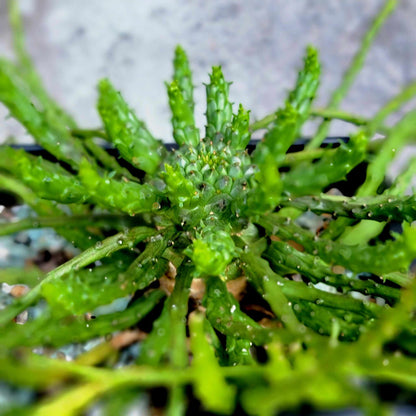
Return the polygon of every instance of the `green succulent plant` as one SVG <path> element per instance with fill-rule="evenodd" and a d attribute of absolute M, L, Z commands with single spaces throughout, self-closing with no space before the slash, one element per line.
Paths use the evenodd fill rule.
<path fill-rule="evenodd" d="M 362 407 L 369 415 L 386 411 L 373 389 L 363 387 L 363 383 L 395 382 L 408 391 L 416 390 L 416 324 L 415 319 L 416 289 L 409 266 L 416 257 L 416 198 L 406 193 L 416 170 L 414 158 L 392 184 L 385 183 L 385 174 L 397 151 L 416 136 L 416 115 L 413 109 L 392 127 L 385 127 L 385 118 L 416 94 L 416 83 L 410 84 L 369 120 L 337 110 L 362 63 L 372 39 L 396 4 L 388 0 L 373 24 L 326 110 L 312 108 L 321 73 L 318 52 L 309 46 L 295 85 L 284 104 L 273 114 L 250 125 L 249 112 L 240 105 L 236 110 L 229 98 L 229 86 L 220 67 L 213 67 L 206 89 L 207 101 L 205 134 L 195 126 L 192 76 L 187 56 L 179 45 L 175 51 L 173 80 L 167 86 L 176 149 L 170 150 L 154 137 L 107 78 L 99 83 L 98 109 L 104 128 L 84 131 L 47 95 L 25 50 L 16 3 L 11 1 L 11 18 L 14 28 L 16 61 L 0 60 L 0 100 L 55 161 L 36 156 L 14 146 L 0 146 L 0 188 L 15 193 L 35 214 L 18 222 L 0 223 L 0 236 L 32 228 L 51 227 L 80 250 L 78 255 L 46 274 L 2 270 L 0 277 L 5 283 L 27 283 L 32 289 L 0 312 L 0 379 L 12 385 L 27 386 L 47 397 L 7 411 L 11 414 L 78 414 L 99 397 L 109 414 L 121 414 L 142 390 L 162 387 L 168 390 L 167 414 L 184 414 L 190 399 L 184 388 L 192 385 L 192 394 L 205 410 L 228 415 L 242 408 L 247 414 L 275 414 L 308 403 L 323 409 L 350 406 Z M 32 347 L 57 348 L 74 342 L 81 343 L 101 336 L 99 344 L 70 363 L 32 353 Z M 124 334 L 145 335 L 134 364 L 117 369 L 121 347 L 107 336 Z M 340 118 L 360 127 L 347 141 L 339 140 L 321 147 L 331 118 Z M 350 197 L 329 192 L 364 162 L 367 176 Z M 309 117 L 324 118 L 315 137 L 299 151 L 290 151 Z M 43 299 L 44 307 L 21 326 L 12 319 Z M 99 312 L 99 308 L 125 296 L 130 299 L 126 308 L 116 312 Z M 119 152 L 115 158 L 97 144 L 97 137 L 107 141 Z M 264 127 L 264 138 L 253 148 L 250 134 Z M 401 223 L 401 233 L 388 231 L 391 223 Z M 370 141 L 376 132 L 384 133 L 382 140 Z"/>

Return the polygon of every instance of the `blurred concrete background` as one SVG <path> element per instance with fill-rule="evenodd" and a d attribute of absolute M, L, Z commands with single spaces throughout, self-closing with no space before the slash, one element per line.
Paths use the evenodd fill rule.
<path fill-rule="evenodd" d="M 207 82 L 210 65 L 221 64 L 227 79 L 233 81 L 231 96 L 235 103 L 241 102 L 251 110 L 252 120 L 257 119 L 275 110 L 293 84 L 307 43 L 319 47 L 323 67 L 323 79 L 317 102 L 317 106 L 324 106 L 332 89 L 338 84 L 342 75 L 372 19 L 384 2 L 383 0 L 239 0 L 154 0 L 150 1 L 112 0 L 21 0 L 29 49 L 50 92 L 67 109 L 71 112 L 83 127 L 94 127 L 100 124 L 95 108 L 97 79 L 109 76 L 155 135 L 169 142 L 171 135 L 169 120 L 170 116 L 163 82 L 170 79 L 172 71 L 171 62 L 175 45 L 179 43 L 187 50 L 194 73 L 194 81 L 196 85 L 197 121 L 201 128 L 204 124 L 205 91 L 201 83 Z M 369 55 L 363 70 L 340 108 L 370 116 L 391 96 L 412 79 L 416 79 L 416 0 L 402 0 L 379 34 Z M 11 41 L 7 18 L 6 0 L 0 0 L 0 55 L 11 55 Z M 13 133 L 26 142 L 30 139 L 12 121 L 4 121 L 5 109 L 0 109 L 0 142 Z M 346 123 L 335 123 L 330 133 L 345 135 L 352 130 Z M 311 134 L 313 130 L 310 125 L 304 134 Z"/>

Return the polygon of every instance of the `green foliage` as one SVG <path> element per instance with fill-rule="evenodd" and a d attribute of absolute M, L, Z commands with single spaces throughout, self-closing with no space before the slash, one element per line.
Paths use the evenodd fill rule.
<path fill-rule="evenodd" d="M 324 155 L 317 163 L 303 162 L 295 167 L 283 177 L 283 188 L 288 195 L 298 196 L 318 193 L 331 184 L 345 179 L 347 173 L 365 159 L 367 139 L 364 133 L 360 132 L 350 138 L 349 143 L 341 143 L 334 153 Z"/>
<path fill-rule="evenodd" d="M 109 208 L 114 208 L 133 215 L 139 212 L 148 211 L 152 210 L 153 205 L 157 200 L 156 194 L 150 186 L 146 184 L 139 184 L 135 182 L 130 182 L 127 178 L 124 181 L 115 179 L 113 172 L 107 174 L 102 178 L 97 171 L 85 160 L 80 163 L 79 179 L 85 188 L 87 189 L 93 200 L 99 204 Z"/>
<path fill-rule="evenodd" d="M 232 109 L 232 105 L 228 99 L 230 82 L 225 81 L 221 68 L 222 67 L 213 67 L 210 77 L 210 83 L 206 85 L 207 105 L 207 110 L 206 115 L 207 119 L 206 134 L 206 139 L 215 140 L 223 137 L 230 125 L 233 116 Z"/>
<path fill-rule="evenodd" d="M 193 111 L 184 97 L 179 86 L 178 81 L 175 80 L 167 87 L 170 107 L 173 115 L 172 117 L 173 135 L 175 140 L 179 145 L 188 144 L 194 146 L 194 147 L 198 145 L 200 139 L 199 136 L 199 132 L 195 126 Z"/>
<path fill-rule="evenodd" d="M 193 115 L 194 108 L 193 91 L 192 74 L 189 63 L 186 53 L 182 47 L 178 45 L 175 50 L 174 61 L 173 60 L 174 70 L 173 78 L 177 83 L 180 91 L 191 112 Z"/>
<path fill-rule="evenodd" d="M 78 179 L 74 180 L 74 177 L 60 165 L 44 160 L 40 157 L 36 158 L 21 149 L 17 150 L 10 147 L 2 147 L 0 150 L 1 168 L 7 171 L 19 179 L 36 193 L 41 198 L 52 200 L 66 204 L 75 203 L 82 203 L 87 201 L 89 195 Z"/>
<path fill-rule="evenodd" d="M 191 351 L 193 355 L 192 369 L 195 375 L 195 395 L 199 398 L 206 409 L 223 414 L 231 414 L 234 406 L 235 387 L 228 385 L 224 377 L 221 373 L 220 368 L 211 345 L 209 343 L 204 330 L 204 317 L 201 313 L 193 312 L 189 318 L 189 322 L 191 343 Z"/>
<path fill-rule="evenodd" d="M 305 403 L 324 410 L 356 405 L 369 414 L 384 413 L 383 398 L 374 394 L 379 382 L 395 383 L 409 395 L 416 391 L 415 322 L 416 287 L 410 265 L 416 257 L 415 194 L 407 194 L 416 170 L 415 160 L 391 183 L 384 178 L 400 149 L 416 135 L 416 112 L 410 111 L 393 127 L 383 125 L 386 117 L 416 94 L 413 82 L 370 119 L 337 110 L 382 22 L 393 9 L 394 1 L 388 1 L 374 22 L 339 89 L 335 91 L 326 110 L 311 107 L 321 79 L 318 52 L 309 46 L 295 85 L 284 104 L 272 114 L 250 126 L 249 112 L 240 104 L 237 111 L 229 99 L 230 83 L 226 81 L 220 67 L 213 67 L 208 85 L 205 138 L 195 125 L 192 74 L 186 52 L 179 46 L 175 49 L 173 79 L 167 86 L 176 150 L 168 151 L 151 133 L 108 80 L 99 82 L 98 110 L 103 124 L 99 130 L 82 130 L 46 93 L 26 51 L 15 1 L 11 1 L 11 18 L 15 31 L 16 62 L 0 61 L 0 100 L 49 155 L 43 159 L 10 146 L 0 147 L 0 188 L 16 194 L 35 211 L 30 218 L 0 224 L 0 236 L 32 228 L 51 227 L 81 250 L 78 255 L 46 274 L 33 267 L 21 272 L 10 268 L 0 272 L 2 283 L 26 283 L 32 290 L 0 311 L 0 379 L 11 386 L 26 386 L 38 393 L 30 405 L 11 409 L 12 414 L 54 414 L 61 408 L 69 415 L 80 414 L 98 398 L 108 415 L 125 411 L 145 389 L 164 388 L 168 393 L 166 408 L 169 415 L 185 414 L 192 396 L 205 411 L 228 415 L 242 408 L 250 415 L 269 415 L 296 410 Z M 359 126 L 349 141 L 318 148 L 331 118 L 341 118 Z M 302 131 L 302 125 L 312 116 L 325 118 L 315 137 L 303 150 L 287 153 Z M 91 339 L 98 345 L 69 362 L 45 356 L 76 342 L 86 347 Z M 333 191 L 363 161 L 367 178 L 346 196 Z M 259 127 L 268 130 L 253 152 L 249 152 L 250 134 Z M 96 144 L 95 138 L 107 139 L 118 151 L 120 157 L 113 157 Z M 139 349 L 125 367 L 123 348 L 133 344 Z M 109 311 L 107 306 L 124 297 L 123 310 Z M 28 309 L 28 322 L 19 326 L 13 318 L 23 319 Z M 378 130 L 385 135 L 377 141 L 370 140 Z M 41 355 L 30 352 L 36 346 Z"/>
<path fill-rule="evenodd" d="M 185 250 L 184 253 L 189 255 L 196 267 L 196 272 L 204 276 L 212 276 L 223 275 L 226 267 L 230 264 L 236 250 L 234 243 L 230 235 L 227 231 L 212 227 L 206 227 L 203 237 L 194 240 L 192 246 Z"/>
<path fill-rule="evenodd" d="M 160 162 L 160 149 L 161 145 L 149 132 L 143 122 L 138 119 L 133 111 L 128 106 L 121 95 L 112 85 L 109 80 L 105 79 L 100 82 L 98 87 L 99 91 L 98 109 L 109 138 L 120 152 L 121 156 L 143 171 L 150 173 L 154 173 Z"/>
<path fill-rule="evenodd" d="M 153 291 L 139 300 L 124 311 L 120 312 L 116 312 L 104 315 L 87 322 L 83 315 L 67 315 L 63 317 L 53 313 L 49 310 L 43 313 L 42 317 L 23 326 L 17 326 L 14 322 L 4 327 L 3 331 L 4 336 L 0 343 L 1 348 L 5 347 L 10 348 L 17 345 L 24 346 L 60 346 L 68 344 L 72 342 L 81 342 L 96 337 L 110 334 L 118 330 L 128 328 L 138 322 L 150 312 L 164 296 L 163 292 L 159 291 Z"/>
<path fill-rule="evenodd" d="M 260 165 L 266 154 L 271 154 L 277 166 L 279 166 L 291 144 L 296 140 L 301 127 L 308 117 L 310 108 L 319 85 L 320 69 L 320 65 L 317 52 L 314 48 L 308 46 L 304 63 L 304 67 L 299 73 L 295 88 L 290 92 L 284 108 L 278 110 L 274 121 L 268 128 L 263 141 L 256 149 L 254 161 Z"/>
<path fill-rule="evenodd" d="M 272 333 L 261 326 L 241 311 L 237 301 L 227 290 L 224 282 L 218 277 L 213 277 L 208 280 L 207 285 L 206 300 L 205 300 L 207 311 L 206 310 L 207 317 L 213 327 L 225 335 L 233 336 L 238 339 L 244 339 L 259 345 L 264 345 L 271 339 Z"/>
<path fill-rule="evenodd" d="M 25 79 L 21 76 L 17 67 L 11 62 L 1 59 L 0 62 L 0 100 L 8 109 L 12 117 L 16 118 L 35 139 L 47 150 L 72 166 L 76 167 L 86 153 L 81 143 L 73 138 L 68 131 L 65 124 L 47 107 L 43 106 L 37 107 L 32 102 L 37 102 L 37 98 Z"/>

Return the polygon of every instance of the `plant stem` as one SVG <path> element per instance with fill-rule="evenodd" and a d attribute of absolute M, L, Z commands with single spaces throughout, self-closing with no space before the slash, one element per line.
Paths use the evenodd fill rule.
<path fill-rule="evenodd" d="M 245 269 L 250 279 L 252 279 L 257 288 L 259 283 L 263 287 L 262 279 L 266 276 L 280 286 L 283 294 L 291 301 L 302 300 L 309 302 L 316 303 L 316 301 L 325 307 L 339 309 L 356 313 L 366 317 L 373 317 L 379 315 L 380 308 L 365 304 L 359 300 L 346 295 L 336 294 L 324 291 L 308 285 L 302 282 L 298 282 L 280 277 L 269 266 L 265 266 L 264 259 L 260 260 L 247 254 L 243 258 L 246 264 Z"/>
<path fill-rule="evenodd" d="M 206 336 L 204 328 L 204 320 L 206 319 L 202 313 L 195 311 L 189 315 L 189 322 L 191 349 L 193 356 L 192 366 L 190 368 L 194 376 L 194 388 L 195 394 L 207 410 L 230 415 L 234 407 L 234 400 L 236 392 L 235 387 L 228 384 L 223 375 L 213 349 Z"/>
<path fill-rule="evenodd" d="M 13 46 L 17 60 L 17 64 L 25 80 L 30 88 L 32 93 L 37 97 L 43 106 L 58 115 L 64 122 L 70 126 L 75 126 L 75 122 L 72 117 L 63 110 L 47 93 L 44 87 L 41 79 L 36 70 L 32 60 L 26 49 L 24 32 L 19 7 L 19 2 L 16 0 L 9 0 L 8 4 L 9 14 L 9 18 L 12 28 L 13 42 Z"/>
<path fill-rule="evenodd" d="M 96 138 L 101 138 L 107 141 L 109 141 L 109 139 L 105 131 L 101 129 L 97 128 L 98 129 L 81 129 L 77 128 L 75 129 L 71 129 L 71 132 L 72 136 L 83 139 L 93 138 L 98 137 Z"/>
<path fill-rule="evenodd" d="M 337 109 L 340 103 L 347 93 L 356 77 L 363 65 L 369 49 L 378 32 L 387 18 L 393 11 L 397 4 L 397 0 L 387 0 L 384 5 L 384 6 L 374 20 L 370 28 L 364 37 L 360 48 L 353 58 L 349 67 L 342 78 L 341 84 L 338 87 L 333 93 L 329 101 L 328 108 L 330 110 Z M 318 148 L 327 135 L 329 130 L 330 121 L 324 120 L 320 125 L 314 138 L 308 143 L 307 148 L 309 149 Z"/>
<path fill-rule="evenodd" d="M 357 126 L 362 126 L 367 127 L 372 124 L 374 120 L 365 118 L 357 115 L 340 110 L 327 108 L 316 108 L 311 110 L 310 115 L 316 117 L 321 117 L 326 120 L 330 120 L 335 119 L 347 122 L 353 124 Z M 375 127 L 375 132 L 374 130 L 373 135 L 376 131 L 383 134 L 389 134 L 390 128 L 386 126 L 377 124 Z"/>
<path fill-rule="evenodd" d="M 282 161 L 281 166 L 291 166 L 305 161 L 309 162 L 315 159 L 320 159 L 324 155 L 330 155 L 335 153 L 337 149 L 320 148 L 315 149 L 305 150 L 291 153 L 287 153 L 284 160 Z M 369 141 L 367 145 L 367 149 L 370 153 L 372 152 L 376 153 L 383 145 L 387 139 L 385 138 L 380 138 L 376 140 Z M 387 132 L 388 127 L 385 127 Z"/>
<path fill-rule="evenodd" d="M 84 141 L 84 145 L 88 151 L 92 153 L 96 160 L 100 162 L 106 169 L 117 172 L 121 176 L 123 176 L 133 181 L 137 181 L 137 178 L 132 175 L 127 169 L 120 166 L 116 159 L 109 154 L 105 149 L 95 143 L 92 138 L 86 138 Z"/>
<path fill-rule="evenodd" d="M 276 114 L 275 112 L 273 113 L 268 115 L 259 120 L 252 123 L 249 128 L 251 132 L 253 132 L 265 128 L 276 119 Z"/>
<path fill-rule="evenodd" d="M 356 291 L 364 293 L 368 295 L 373 295 L 396 300 L 400 297 L 400 290 L 384 285 L 379 285 L 371 280 L 361 280 L 351 278 L 344 274 L 337 274 L 333 272 L 329 265 L 320 258 L 316 259 L 314 255 L 300 252 L 295 249 L 288 244 L 280 241 L 273 241 L 264 255 L 274 268 L 279 271 L 283 266 L 285 270 L 289 269 L 293 273 L 297 272 L 305 276 L 314 284 L 321 282 L 339 289 L 340 287 L 344 291 Z M 362 307 L 364 313 L 371 316 L 376 316 L 379 312 L 379 308 L 377 304 L 369 303 Z"/>
<path fill-rule="evenodd" d="M 80 413 L 89 403 L 111 388 L 112 383 L 107 380 L 103 381 L 98 381 L 85 383 L 71 387 L 60 394 L 52 400 L 47 400 L 35 407 L 31 413 L 34 416 L 56 415 L 58 414 L 62 416 L 73 416 Z"/>
<path fill-rule="evenodd" d="M 383 143 L 383 145 L 369 165 L 367 169 L 365 182 L 361 185 L 357 192 L 357 196 L 375 195 L 378 188 L 382 183 L 385 177 L 388 168 L 390 164 L 395 158 L 397 149 L 402 148 L 409 141 L 414 138 L 414 134 L 416 127 L 416 110 L 412 110 L 403 117 L 394 127 L 391 131 L 391 133 Z"/>
<path fill-rule="evenodd" d="M 333 154 L 337 149 L 326 149 L 320 148 L 318 149 L 314 149 L 307 151 L 306 150 L 298 152 L 291 153 L 287 153 L 284 160 L 282 161 L 281 166 L 291 166 L 305 161 L 308 162 L 312 161 L 312 160 L 321 158 L 325 154 Z"/>
<path fill-rule="evenodd" d="M 54 202 L 40 198 L 30 189 L 28 188 L 19 181 L 9 176 L 0 173 L 0 189 L 4 189 L 12 193 L 17 195 L 39 215 L 44 216 L 71 218 L 57 206 Z M 89 232 L 85 229 L 76 228 L 58 227 L 55 231 L 77 247 L 83 249 L 87 248 L 102 238 L 102 234 L 97 234 L 97 231 Z"/>
<path fill-rule="evenodd" d="M 388 112 L 388 115 L 392 110 L 392 105 L 389 105 L 387 109 L 382 109 L 380 116 L 376 116 L 378 121 L 376 122 L 372 119 L 370 119 L 342 110 L 327 108 L 312 108 L 309 113 L 311 117 L 320 117 L 326 120 L 331 120 L 336 119 L 358 126 L 362 126 L 366 127 L 374 133 L 378 132 L 386 135 L 390 130 L 390 128 L 380 123 L 385 118 L 384 113 Z M 272 113 L 257 121 L 251 124 L 250 129 L 253 132 L 265 128 L 276 119 L 276 113 Z M 409 99 L 411 92 L 414 96 L 416 92 L 411 89 L 408 91 L 404 91 L 392 100 L 397 107 L 398 103 L 402 104 L 400 97 L 402 94 Z M 317 149 L 310 149 L 310 151 L 315 150 L 319 150 Z"/>
<path fill-rule="evenodd" d="M 325 119 L 337 119 L 348 122 L 355 125 L 359 126 L 363 126 L 368 124 L 370 122 L 366 118 L 340 110 L 327 108 L 315 108 L 311 110 L 310 115 L 316 117 L 321 117 Z"/>
<path fill-rule="evenodd" d="M 99 214 L 97 215 L 85 215 L 63 216 L 41 217 L 31 217 L 11 223 L 0 223 L 0 236 L 6 235 L 29 229 L 44 228 L 67 227 L 84 227 L 93 224 L 96 226 L 105 226 L 111 224 L 111 226 L 131 224 L 138 221 L 126 215 L 112 214 Z"/>
<path fill-rule="evenodd" d="M 119 233 L 106 239 L 98 246 L 94 246 L 86 250 L 80 254 L 47 274 L 43 280 L 26 295 L 8 307 L 0 312 L 0 326 L 6 324 L 38 299 L 41 293 L 41 289 L 44 284 L 52 281 L 61 277 L 72 270 L 77 270 L 113 253 L 122 249 L 133 247 L 136 242 L 154 235 L 158 232 L 146 227 L 136 227 L 130 229 L 126 232 Z"/>
<path fill-rule="evenodd" d="M 27 204 L 33 209 L 43 215 L 52 215 L 57 216 L 62 212 L 50 201 L 41 199 L 30 189 L 24 185 L 18 180 L 8 175 L 0 173 L 0 189 L 8 191 L 18 196 Z"/>
<path fill-rule="evenodd" d="M 370 136 L 372 136 L 377 130 L 381 124 L 386 118 L 387 116 L 396 111 L 406 102 L 413 98 L 416 94 L 416 80 L 406 86 L 400 93 L 395 96 L 389 101 L 380 109 L 369 123 L 367 127 Z"/>
<path fill-rule="evenodd" d="M 311 211 L 318 214 L 326 213 L 330 213 L 335 216 L 340 216 L 355 219 L 370 219 L 376 221 L 387 221 L 392 220 L 413 222 L 416 218 L 416 196 L 393 197 L 389 195 L 382 195 L 369 199 L 364 197 L 358 198 L 354 198 L 323 194 L 319 197 L 311 196 L 305 196 L 293 199 L 281 200 L 280 206 L 288 206 L 296 208 L 302 211 Z"/>

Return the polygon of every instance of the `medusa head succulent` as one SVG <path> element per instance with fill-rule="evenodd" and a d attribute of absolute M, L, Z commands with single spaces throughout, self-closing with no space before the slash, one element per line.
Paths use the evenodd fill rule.
<path fill-rule="evenodd" d="M 63 377 L 85 376 L 101 387 L 92 395 L 85 395 L 83 404 L 110 389 L 136 385 L 169 387 L 171 412 L 185 409 L 184 385 L 193 384 L 195 395 L 208 410 L 230 414 L 234 410 L 237 386 L 244 409 L 251 414 L 267 414 L 303 399 L 322 407 L 354 398 L 356 404 L 370 407 L 374 404 L 344 373 L 375 374 L 379 356 L 394 361 L 379 351 L 395 337 L 396 348 L 414 354 L 415 321 L 410 312 L 414 294 L 410 287 L 399 304 L 403 287 L 410 285 L 409 265 L 416 256 L 415 195 L 405 195 L 415 170 L 415 161 L 389 186 L 383 179 L 396 150 L 416 134 L 416 116 L 410 111 L 392 128 L 383 125 L 385 118 L 415 92 L 412 84 L 370 120 L 332 112 L 351 82 L 370 42 L 365 41 L 328 111 L 311 108 L 319 84 L 320 68 L 317 50 L 309 46 L 295 85 L 284 104 L 273 115 L 250 125 L 249 112 L 241 105 L 235 109 L 229 98 L 229 86 L 220 67 L 213 67 L 206 89 L 206 124 L 204 134 L 195 126 L 192 76 L 187 57 L 181 46 L 175 49 L 173 81 L 167 85 L 175 146 L 166 146 L 154 137 L 107 78 L 99 83 L 98 109 L 104 129 L 83 131 L 44 91 L 16 32 L 17 62 L 0 61 L 0 99 L 48 154 L 44 159 L 12 146 L 0 147 L 0 186 L 20 196 L 37 215 L 0 226 L 1 235 L 38 227 L 52 227 L 81 251 L 73 258 L 42 277 L 29 293 L 0 312 L 0 324 L 6 335 L 1 337 L 0 346 L 8 352 L 22 346 L 58 347 L 139 326 L 146 315 L 153 316 L 152 328 L 141 345 L 136 367 L 116 374 L 78 365 L 61 367 L 52 360 L 40 361 L 29 354 L 23 366 L 2 350 L 0 373 L 8 381 L 11 367 L 28 373 L 31 384 L 45 386 L 40 368 L 53 368 Z M 338 139 L 320 148 L 327 124 L 325 120 L 316 137 L 300 150 L 288 153 L 309 116 L 341 117 L 360 126 L 347 141 Z M 312 378 L 310 385 L 277 396 L 272 392 L 286 380 L 297 380 L 319 365 L 315 351 L 325 351 L 326 363 L 317 379 Z M 332 192 L 355 167 L 367 163 L 364 181 L 348 196 Z M 43 297 L 47 302 L 41 313 L 19 327 L 11 320 Z M 414 362 L 400 357 L 394 377 L 408 382 Z M 99 307 L 125 297 L 129 305 L 119 312 L 103 313 Z M 106 139 L 117 152 L 116 158 L 97 145 L 95 138 Z M 370 39 L 393 6 L 389 1 L 370 32 Z M 264 137 L 256 146 L 250 145 L 252 131 L 265 127 Z M 251 312 L 246 299 L 254 296 L 264 319 Z M 93 364 L 97 364 L 113 350 L 105 342 Z M 258 366 L 258 347 L 267 350 L 267 365 Z M 319 395 L 324 386 L 339 392 L 337 397 Z M 355 363 L 351 367 L 335 366 L 341 356 Z M 401 234 L 388 230 L 391 222 L 401 223 Z M 374 144 L 370 139 L 380 130 L 385 137 Z M 356 341 L 349 349 L 337 341 Z M 240 290 L 231 290 L 234 281 L 239 280 Z M 189 349 L 186 342 L 187 331 L 191 334 Z M 195 295 L 195 282 L 203 289 Z M 302 344 L 304 348 L 284 348 Z"/>

